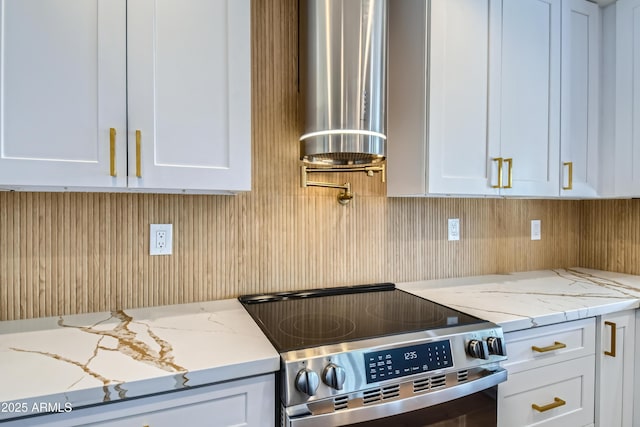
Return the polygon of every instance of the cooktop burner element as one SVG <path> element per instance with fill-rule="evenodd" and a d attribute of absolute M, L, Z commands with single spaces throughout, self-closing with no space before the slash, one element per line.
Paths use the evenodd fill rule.
<path fill-rule="evenodd" d="M 279 352 L 285 352 L 305 348 L 404 333 L 478 323 L 482 320 L 397 289 L 393 284 L 372 285 L 324 289 L 267 295 L 258 295 L 239 297 L 242 303 L 272 342 Z"/>
<path fill-rule="evenodd" d="M 331 340 L 348 338 L 356 329 L 355 323 L 349 319 L 344 317 L 328 314 L 314 313 L 308 314 L 296 314 L 281 320 L 279 324 L 279 331 L 294 339 L 305 340 Z"/>

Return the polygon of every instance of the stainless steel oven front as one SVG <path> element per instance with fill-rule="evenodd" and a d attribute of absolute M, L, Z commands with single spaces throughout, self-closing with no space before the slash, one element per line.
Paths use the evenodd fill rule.
<path fill-rule="evenodd" d="M 386 337 L 294 351 L 281 354 L 283 362 L 280 375 L 281 403 L 279 425 L 289 427 L 366 426 L 470 426 L 479 427 L 496 425 L 497 405 L 496 401 L 497 385 L 507 379 L 507 373 L 498 363 L 506 358 L 501 328 L 488 324 L 480 330 L 477 325 L 459 327 L 444 336 L 440 333 L 427 331 L 400 336 Z"/>

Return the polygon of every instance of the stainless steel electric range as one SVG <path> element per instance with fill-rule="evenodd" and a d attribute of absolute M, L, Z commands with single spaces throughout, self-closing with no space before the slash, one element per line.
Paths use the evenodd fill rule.
<path fill-rule="evenodd" d="M 246 296 L 238 298 L 281 355 L 281 368 L 278 374 L 276 424 L 293 427 L 358 425 L 377 426 L 447 426 L 496 426 L 496 386 L 508 376 L 498 363 L 507 358 L 502 331 L 499 326 L 402 291 L 390 283 L 382 284 Z"/>

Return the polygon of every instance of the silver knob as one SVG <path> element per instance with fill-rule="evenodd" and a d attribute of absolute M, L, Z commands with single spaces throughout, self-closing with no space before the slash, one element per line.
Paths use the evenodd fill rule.
<path fill-rule="evenodd" d="M 489 359 L 489 353 L 488 349 L 487 342 L 483 340 L 471 340 L 468 344 L 467 350 L 469 355 L 472 357 L 480 359 Z"/>
<path fill-rule="evenodd" d="M 502 339 L 498 337 L 488 337 L 486 341 L 488 346 L 489 354 L 493 354 L 502 356 L 506 356 L 506 350 Z"/>
<path fill-rule="evenodd" d="M 337 390 L 341 390 L 345 381 L 346 375 L 345 370 L 341 367 L 333 363 L 329 363 L 323 371 L 322 376 L 324 383 L 328 385 L 328 386 Z"/>
<path fill-rule="evenodd" d="M 315 394 L 319 384 L 319 378 L 317 374 L 313 371 L 308 369 L 303 369 L 298 372 L 295 382 L 295 386 L 297 390 L 310 396 L 312 396 Z"/>

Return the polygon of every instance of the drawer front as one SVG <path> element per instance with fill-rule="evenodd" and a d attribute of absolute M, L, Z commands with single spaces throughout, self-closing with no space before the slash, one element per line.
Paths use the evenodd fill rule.
<path fill-rule="evenodd" d="M 508 381 L 498 386 L 498 426 L 504 427 L 523 426 L 584 426 L 594 423 L 595 355 L 547 366 L 510 375 Z M 542 412 L 533 408 L 533 404 L 538 405 L 542 409 L 552 403 L 557 406 Z"/>
<path fill-rule="evenodd" d="M 590 318 L 577 321 L 569 322 L 505 334 L 505 339 L 507 350 L 508 360 L 501 364 L 512 374 L 525 370 L 531 369 L 585 356 L 595 354 L 595 318 Z"/>

